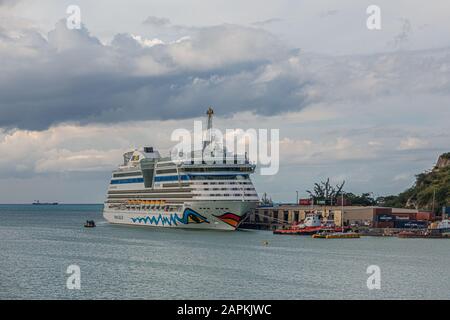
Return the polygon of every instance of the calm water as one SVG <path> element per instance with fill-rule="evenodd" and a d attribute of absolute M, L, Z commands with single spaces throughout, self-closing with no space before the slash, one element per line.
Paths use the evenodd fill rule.
<path fill-rule="evenodd" d="M 0 298 L 15 299 L 27 298 L 74 299 L 106 298 L 121 299 L 141 298 L 150 299 L 344 299 L 415 298 L 419 299 L 450 298 L 450 240 L 375 238 L 322 240 L 306 237 L 274 235 L 265 231 L 218 232 L 157 229 L 108 225 L 101 216 L 102 205 L 61 205 L 57 206 L 1 205 L 0 210 Z M 71 263 L 81 267 L 81 290 L 67 290 L 66 285 L 66 269 Z M 375 264 L 381 268 L 381 290 L 368 290 L 366 268 Z M 82 225 L 87 218 L 97 221 L 97 228 L 87 229 Z M 263 241 L 269 241 L 269 246 L 263 246 Z"/>

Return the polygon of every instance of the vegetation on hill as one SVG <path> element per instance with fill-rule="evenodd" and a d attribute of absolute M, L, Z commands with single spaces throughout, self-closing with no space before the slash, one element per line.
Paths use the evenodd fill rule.
<path fill-rule="evenodd" d="M 435 167 L 431 171 L 427 171 L 416 175 L 416 181 L 414 185 L 398 195 L 393 195 L 385 197 L 381 200 L 383 205 L 387 206 L 411 208 L 430 210 L 434 210 L 438 214 L 441 210 L 442 206 L 450 206 L 450 152 L 440 155 Z"/>
<path fill-rule="evenodd" d="M 345 197 L 352 205 L 367 206 L 373 206 L 377 205 L 377 201 L 372 197 L 373 193 L 363 193 L 360 195 L 355 194 L 351 193 L 345 193 Z"/>
<path fill-rule="evenodd" d="M 389 207 L 408 208 L 412 208 L 426 210 L 434 210 L 434 212 L 440 214 L 442 206 L 450 206 L 450 152 L 441 155 L 433 169 L 416 175 L 416 181 L 412 187 L 397 195 L 392 195 L 380 197 L 374 199 L 371 193 L 363 193 L 360 195 L 345 192 L 344 196 L 347 201 L 353 205 L 372 206 L 376 205 Z M 313 191 L 307 190 L 311 198 L 316 203 L 324 202 L 327 204 L 337 204 L 345 182 L 334 187 L 330 183 L 329 177 L 327 180 L 319 183 L 315 183 Z"/>

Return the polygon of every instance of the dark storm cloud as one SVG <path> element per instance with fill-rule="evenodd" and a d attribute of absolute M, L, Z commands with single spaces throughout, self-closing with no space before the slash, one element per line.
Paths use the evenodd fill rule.
<path fill-rule="evenodd" d="M 450 87 L 448 65 L 448 48 L 432 51 L 400 52 L 362 56 L 347 56 L 333 57 L 302 53 L 287 47 L 274 36 L 262 29 L 225 25 L 192 29 L 190 34 L 169 42 L 127 34 L 117 34 L 110 44 L 103 44 L 86 30 L 68 30 L 62 20 L 45 38 L 32 29 L 21 30 L 20 35 L 9 33 L 0 25 L 0 127 L 42 130 L 62 122 L 97 123 L 114 123 L 132 120 L 159 120 L 189 118 L 203 115 L 205 108 L 211 105 L 218 109 L 219 114 L 226 116 L 243 111 L 249 111 L 268 116 L 290 111 L 297 111 L 315 102 L 335 103 L 350 102 L 359 107 L 371 99 L 398 94 L 409 96 L 413 94 L 448 94 Z"/>
<path fill-rule="evenodd" d="M 198 116 L 203 113 L 206 106 L 213 105 L 225 116 L 240 111 L 249 110 L 261 114 L 270 115 L 289 110 L 300 109 L 308 103 L 307 89 L 309 82 L 285 72 L 267 78 L 266 74 L 273 64 L 282 63 L 289 58 L 290 51 L 274 37 L 265 31 L 231 25 L 202 28 L 190 37 L 169 43 L 163 43 L 159 40 L 150 40 L 126 34 L 117 35 L 110 45 L 104 45 L 84 28 L 80 30 L 68 30 L 62 20 L 46 39 L 33 30 L 25 30 L 20 37 L 10 37 L 4 33 L 1 38 L 0 56 L 3 62 L 0 68 L 0 127 L 40 130 L 61 122 L 75 121 L 80 123 L 99 122 L 117 122 L 130 120 L 159 119 L 174 119 Z"/>

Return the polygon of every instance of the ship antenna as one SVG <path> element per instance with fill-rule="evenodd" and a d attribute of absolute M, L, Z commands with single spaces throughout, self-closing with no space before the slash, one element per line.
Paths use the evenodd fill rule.
<path fill-rule="evenodd" d="M 212 108 L 213 107 L 209 107 L 206 113 L 208 118 L 207 123 L 207 132 L 208 138 L 207 140 L 203 142 L 203 152 L 207 146 L 212 143 L 214 136 L 213 138 L 212 129 L 212 120 L 214 112 Z"/>

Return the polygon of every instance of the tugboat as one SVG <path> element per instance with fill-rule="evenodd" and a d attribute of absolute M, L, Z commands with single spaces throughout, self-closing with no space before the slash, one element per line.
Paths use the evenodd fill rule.
<path fill-rule="evenodd" d="M 301 235 L 312 235 L 316 234 L 320 232 L 327 231 L 331 232 L 336 231 L 335 227 L 329 224 L 323 225 L 320 218 L 319 214 L 312 213 L 308 213 L 303 223 L 302 224 L 294 225 L 287 229 L 277 229 L 273 231 L 274 234 Z"/>
<path fill-rule="evenodd" d="M 85 228 L 91 228 L 96 227 L 94 220 L 86 220 L 86 223 L 84 225 Z"/>

